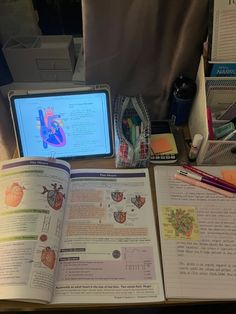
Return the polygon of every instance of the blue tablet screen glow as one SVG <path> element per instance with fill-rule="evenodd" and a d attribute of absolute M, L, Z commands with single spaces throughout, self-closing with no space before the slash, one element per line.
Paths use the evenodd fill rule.
<path fill-rule="evenodd" d="M 18 140 L 18 144 L 21 156 L 36 156 L 60 158 L 66 158 L 92 156 L 107 156 L 112 155 L 112 140 L 110 120 L 109 99 L 106 92 L 90 92 L 92 93 L 39 95 L 17 97 L 13 97 L 12 106 Z"/>

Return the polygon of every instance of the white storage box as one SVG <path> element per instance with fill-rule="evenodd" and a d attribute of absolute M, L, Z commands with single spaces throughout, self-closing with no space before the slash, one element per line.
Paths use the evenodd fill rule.
<path fill-rule="evenodd" d="M 14 81 L 19 82 L 55 81 L 65 81 L 72 80 L 73 73 L 75 65 L 75 51 L 73 39 L 72 35 L 58 35 L 54 36 L 43 36 L 21 37 L 12 37 L 6 42 L 2 49 Z"/>
<path fill-rule="evenodd" d="M 188 124 L 191 138 L 197 133 L 202 134 L 204 138 L 196 161 L 197 165 L 236 165 L 236 141 L 210 140 L 208 139 L 209 135 L 208 129 L 207 112 L 206 87 L 205 89 L 207 79 L 204 74 L 204 67 L 203 58 L 201 58 L 196 80 L 197 88 L 197 93 L 191 110 Z M 235 80 L 235 78 L 221 78 L 210 78 L 217 80 L 221 79 L 226 80 Z M 210 109 L 214 111 L 214 107 Z M 227 108 L 222 108 L 222 110 Z M 209 106 L 212 104 L 208 104 Z M 214 126 L 214 120 L 213 123 Z"/>

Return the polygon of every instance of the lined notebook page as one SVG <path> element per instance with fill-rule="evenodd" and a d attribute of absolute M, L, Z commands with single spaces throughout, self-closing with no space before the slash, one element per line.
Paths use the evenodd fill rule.
<path fill-rule="evenodd" d="M 167 299 L 178 298 L 205 299 L 236 299 L 236 197 L 232 198 L 227 198 L 213 192 L 189 185 L 175 179 L 174 174 L 182 167 L 174 166 L 156 166 L 154 170 L 161 243 L 161 247 L 163 263 L 165 291 Z M 200 167 L 205 171 L 216 175 L 220 174 L 222 169 L 228 169 L 228 167 Z"/>

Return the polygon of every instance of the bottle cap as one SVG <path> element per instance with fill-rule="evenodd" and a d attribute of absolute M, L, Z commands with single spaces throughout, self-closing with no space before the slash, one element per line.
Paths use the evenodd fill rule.
<path fill-rule="evenodd" d="M 203 136 L 200 134 L 195 134 L 192 142 L 192 146 L 195 147 L 199 147 L 200 146 L 203 139 Z"/>
<path fill-rule="evenodd" d="M 176 97 L 183 99 L 193 99 L 194 95 L 195 97 L 196 89 L 196 85 L 195 81 L 187 77 L 181 76 L 177 78 L 174 83 L 174 92 Z"/>

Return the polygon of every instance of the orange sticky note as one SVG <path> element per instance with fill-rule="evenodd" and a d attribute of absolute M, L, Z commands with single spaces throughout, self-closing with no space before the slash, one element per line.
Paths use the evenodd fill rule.
<path fill-rule="evenodd" d="M 221 173 L 224 180 L 232 184 L 236 185 L 236 170 L 231 169 L 229 170 L 225 170 L 227 169 L 223 170 L 222 169 Z"/>
<path fill-rule="evenodd" d="M 151 139 L 151 147 L 152 151 L 156 154 L 167 152 L 172 150 L 172 146 L 169 140 L 166 136 L 159 135 L 157 136 L 153 136 Z"/>

